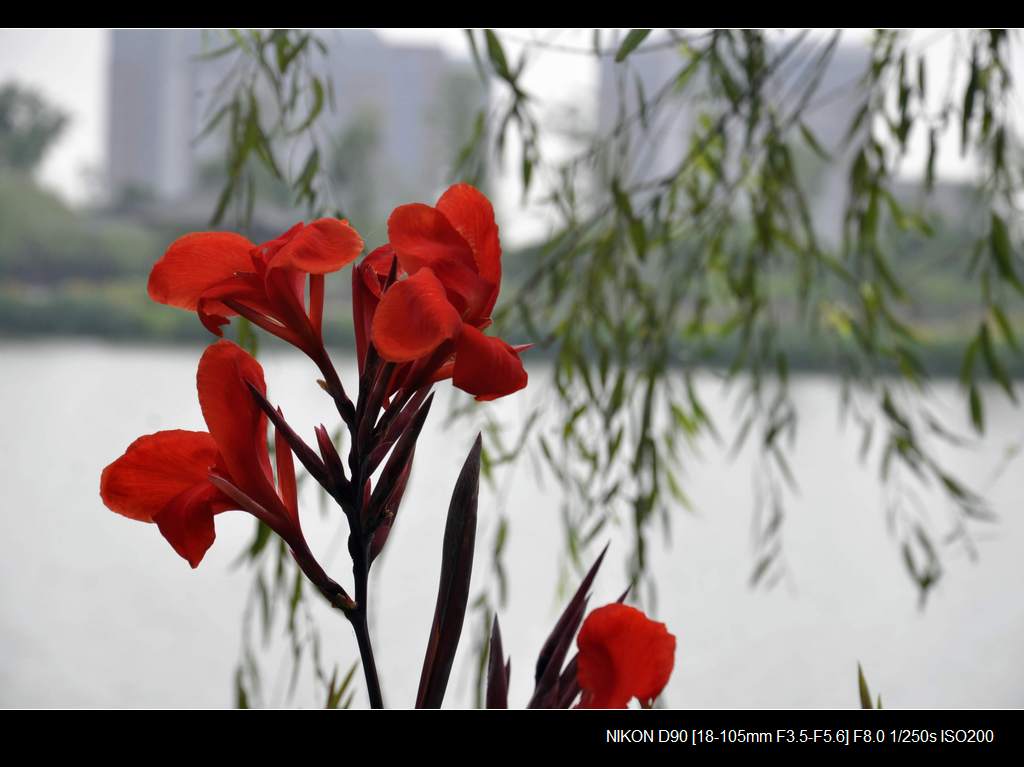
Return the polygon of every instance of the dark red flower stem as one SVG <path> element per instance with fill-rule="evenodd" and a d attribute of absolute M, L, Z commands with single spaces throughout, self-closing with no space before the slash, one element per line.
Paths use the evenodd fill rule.
<path fill-rule="evenodd" d="M 367 623 L 368 605 L 368 584 L 370 564 L 370 548 L 378 520 L 366 519 L 367 505 L 370 501 L 367 484 L 373 469 L 369 461 L 376 445 L 374 431 L 388 381 L 394 368 L 393 363 L 383 363 L 370 342 L 364 371 L 361 377 L 354 422 L 350 425 L 351 445 L 349 464 L 351 472 L 352 506 L 347 512 L 350 527 L 349 548 L 353 563 L 356 609 L 346 614 L 355 632 L 361 656 L 371 708 L 383 708 L 383 701 Z"/>
<path fill-rule="evenodd" d="M 247 508 L 250 512 L 277 534 L 288 546 L 297 565 L 310 582 L 316 587 L 332 606 L 343 611 L 347 616 L 354 611 L 357 605 L 341 585 L 329 577 L 312 553 L 303 535 L 297 527 L 283 521 L 280 517 L 268 513 L 256 503 Z M 224 480 L 211 473 L 211 478 L 219 488 Z"/>
<path fill-rule="evenodd" d="M 359 527 L 355 527 L 350 537 L 350 552 L 352 556 L 356 601 L 356 608 L 345 613 L 349 620 L 355 633 L 362 663 L 371 708 L 380 709 L 384 707 L 381 689 L 368 628 L 367 616 L 368 596 L 369 554 L 369 541 Z M 361 507 L 362 501 L 361 497 L 356 503 Z M 357 509 L 356 520 L 361 509 Z"/>
<path fill-rule="evenodd" d="M 368 606 L 369 548 L 372 538 L 372 531 L 364 529 L 364 508 L 368 500 L 364 490 L 369 476 L 367 460 L 370 451 L 364 449 L 362 436 L 366 433 L 368 421 L 371 426 L 376 419 L 368 405 L 377 367 L 377 360 L 373 359 L 361 378 L 358 399 L 350 420 L 346 420 L 350 432 L 351 444 L 349 463 L 351 474 L 351 503 L 343 508 L 347 516 L 350 530 L 348 546 L 352 560 L 356 607 L 353 611 L 346 613 L 357 639 L 371 708 L 378 709 L 383 708 L 383 699 L 368 626 Z"/>
<path fill-rule="evenodd" d="M 340 462 L 334 452 L 335 472 L 330 471 L 326 462 L 333 448 L 333 444 L 322 459 L 289 426 L 280 411 L 274 408 L 258 389 L 250 384 L 250 391 L 258 404 L 314 479 L 326 489 L 339 504 L 347 517 L 350 530 L 348 546 L 353 565 L 354 598 L 349 596 L 341 586 L 328 576 L 312 554 L 301 534 L 291 536 L 288 530 L 275 530 L 291 547 L 293 556 L 300 569 L 332 606 L 342 610 L 352 626 L 358 644 L 371 708 L 383 708 L 383 699 L 368 626 L 368 584 L 371 559 L 370 552 L 375 532 L 382 520 L 367 518 L 373 496 L 369 491 L 369 480 L 382 455 L 398 437 L 389 427 L 404 423 L 406 429 L 415 426 L 416 435 L 427 412 L 420 407 L 430 387 L 428 383 L 417 390 L 400 390 L 388 411 L 390 417 L 377 421 L 396 365 L 381 360 L 371 343 L 360 385 L 358 403 L 355 407 L 346 395 L 326 348 L 318 342 L 311 357 L 324 375 L 323 387 L 332 395 L 351 435 L 350 468 L 352 481 L 346 482 Z M 318 441 L 329 440 L 325 433 L 317 435 Z M 416 406 L 409 413 L 404 406 L 410 403 Z"/>
<path fill-rule="evenodd" d="M 355 589 L 355 600 L 351 598 L 339 584 L 329 577 L 312 553 L 302 535 L 279 524 L 275 517 L 269 514 L 265 520 L 290 547 L 294 559 L 304 574 L 332 606 L 343 611 L 350 622 L 356 636 L 366 680 L 368 694 L 372 708 L 383 708 L 383 700 L 368 629 L 367 613 L 369 558 L 369 548 L 373 533 L 362 529 L 362 514 L 364 499 L 361 488 L 365 481 L 365 459 L 358 460 L 356 464 L 359 471 L 353 475 L 352 488 L 358 491 L 349 493 L 346 487 L 330 480 L 325 466 L 285 421 L 281 413 L 272 406 L 257 388 L 250 384 L 250 392 L 277 429 L 284 434 L 291 450 L 296 453 L 312 476 L 334 497 L 345 513 L 350 526 L 349 547 L 352 558 Z M 354 439 L 357 432 L 357 424 L 353 423 L 350 427 Z"/>
<path fill-rule="evenodd" d="M 363 510 L 367 500 L 363 489 L 367 481 L 365 456 L 358 453 L 356 443 L 360 425 L 358 418 L 350 432 L 352 439 L 352 453 L 350 457 L 352 466 L 352 507 L 346 510 L 350 529 L 348 547 L 352 559 L 356 606 L 354 610 L 346 613 L 356 635 L 371 707 L 377 709 L 383 708 L 383 700 L 367 622 L 368 606 L 369 548 L 373 533 L 363 529 Z M 365 418 L 365 412 L 359 416 Z"/>

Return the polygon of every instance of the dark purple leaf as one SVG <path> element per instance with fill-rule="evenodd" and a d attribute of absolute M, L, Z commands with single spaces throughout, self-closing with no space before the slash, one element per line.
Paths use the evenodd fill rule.
<path fill-rule="evenodd" d="M 378 426 L 378 436 L 370 453 L 367 470 L 372 473 L 411 421 L 429 392 L 431 386 L 427 385 L 417 390 L 408 399 L 396 400 L 385 412 Z"/>
<path fill-rule="evenodd" d="M 589 596 L 588 592 L 607 551 L 607 544 L 582 581 L 580 586 L 563 612 L 540 652 L 535 671 L 536 686 L 528 708 L 551 708 L 558 704 L 558 682 L 563 663 L 577 631 L 582 621 Z"/>
<path fill-rule="evenodd" d="M 504 657 L 498 619 L 495 615 L 492 627 L 488 664 L 488 675 L 486 695 L 486 709 L 508 709 L 508 683 L 507 668 Z"/>
<path fill-rule="evenodd" d="M 412 462 L 417 440 L 431 406 L 433 398 L 431 394 L 424 403 L 398 441 L 385 466 L 366 506 L 365 529 L 374 529 L 378 522 L 380 516 L 393 498 L 400 479 L 404 474 L 407 479 Z"/>
<path fill-rule="evenodd" d="M 534 693 L 528 704 L 527 708 L 556 708 L 559 698 L 559 681 L 562 665 L 581 623 L 589 600 L 588 596 L 579 601 L 575 601 L 570 604 L 570 612 L 563 614 L 566 621 L 543 672 L 536 684 Z"/>
<path fill-rule="evenodd" d="M 572 616 L 579 611 L 579 605 L 588 597 L 587 593 L 602 563 L 608 548 L 607 544 L 582 581 L 578 589 L 563 612 L 540 652 L 535 671 L 535 679 L 539 681 L 543 675 L 554 655 L 554 649 L 560 642 L 562 636 L 572 621 Z"/>
<path fill-rule="evenodd" d="M 393 526 L 411 471 L 414 455 L 414 450 L 406 462 L 404 469 L 395 481 L 392 489 L 384 501 L 382 507 L 377 514 L 378 519 L 376 528 L 373 533 L 370 549 L 369 561 L 371 565 L 383 548 Z"/>
<path fill-rule="evenodd" d="M 416 703 L 416 708 L 439 708 L 442 702 L 461 633 L 469 595 L 475 540 L 482 439 L 478 435 L 460 473 L 452 495 L 445 528 L 439 588 L 433 623 L 430 632 Z"/>
<path fill-rule="evenodd" d="M 557 708 L 564 709 L 570 708 L 581 690 L 579 686 L 577 676 L 578 654 L 574 654 L 560 676 L 558 682 L 558 695 Z M 623 603 L 631 588 L 627 588 L 615 602 Z"/>
<path fill-rule="evenodd" d="M 558 696 L 557 703 L 555 707 L 561 709 L 569 709 L 581 690 L 578 683 L 577 672 L 578 655 L 574 655 L 565 668 L 559 678 L 557 687 L 558 691 Z"/>
<path fill-rule="evenodd" d="M 371 446 L 370 442 L 380 409 L 386 395 L 389 383 L 396 367 L 396 363 L 388 362 L 374 366 L 373 384 L 366 397 L 365 402 L 360 402 L 359 419 L 357 434 L 357 444 L 361 454 L 366 454 Z M 366 373 L 370 372 L 369 366 Z M 362 392 L 360 397 L 362 401 Z"/>
<path fill-rule="evenodd" d="M 343 463 L 331 438 L 325 426 L 322 424 L 315 428 L 319 450 L 328 475 L 335 486 L 343 488 L 348 486 L 348 482 L 345 476 Z"/>

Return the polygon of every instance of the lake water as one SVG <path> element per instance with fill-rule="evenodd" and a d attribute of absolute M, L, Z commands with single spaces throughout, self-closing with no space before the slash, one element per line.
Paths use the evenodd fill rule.
<path fill-rule="evenodd" d="M 922 611 L 887 528 L 876 470 L 857 462 L 858 434 L 838 428 L 836 383 L 826 377 L 805 377 L 793 382 L 802 422 L 792 462 L 802 487 L 789 501 L 784 545 L 791 575 L 772 591 L 750 590 L 754 453 L 748 449 L 730 461 L 727 449 L 708 442 L 687 469 L 687 488 L 698 513 L 678 512 L 671 543 L 653 551 L 653 571 L 661 589 L 657 615 L 678 637 L 677 667 L 665 697 L 674 708 L 855 707 L 858 659 L 887 707 L 1016 707 L 1024 705 L 1024 491 L 1019 460 L 993 479 L 1007 446 L 1024 436 L 1023 416 L 997 396 L 990 397 L 986 444 L 956 460 L 960 478 L 985 490 L 1001 519 L 983 534 L 977 563 L 950 548 L 945 576 Z M 252 518 L 240 512 L 217 516 L 217 543 L 194 572 L 152 528 L 108 512 L 98 499 L 99 472 L 137 436 L 166 428 L 204 428 L 193 388 L 198 349 L 111 346 L 96 342 L 0 343 L 0 400 L 3 404 L 0 531 L 0 706 L 224 707 L 232 705 L 242 608 L 250 584 L 248 572 L 231 566 L 251 536 Z M 375 578 L 374 637 L 387 703 L 406 707 L 413 701 L 436 592 L 441 534 L 449 493 L 475 430 L 471 419 L 444 428 L 443 408 L 437 408 L 423 433 L 405 505 Z M 513 669 L 512 705 L 524 705 L 532 686 L 530 668 L 559 608 L 555 596 L 562 545 L 558 490 L 549 482 L 538 485 L 525 461 L 499 497 L 482 488 L 476 578 L 485 579 L 496 504 L 502 503 L 512 521 L 507 556 L 512 601 L 500 616 Z M 278 351 L 263 357 L 271 396 L 303 434 L 333 414 L 303 357 Z M 613 600 L 621 589 L 629 537 L 612 531 L 610 560 L 596 583 L 594 605 Z M 319 608 L 327 657 L 347 666 L 357 655 L 348 624 Z M 470 700 L 471 650 L 465 634 L 446 703 L 463 706 Z M 315 552 L 329 552 L 332 529 L 321 520 L 308 496 L 303 520 Z M 953 384 L 935 386 L 934 403 L 956 428 L 964 421 Z M 489 405 L 510 419 L 526 411 L 526 393 Z M 717 382 L 707 375 L 701 389 L 717 413 L 726 402 Z M 543 365 L 531 368 L 531 393 L 541 392 L 548 372 Z M 348 572 L 339 553 L 327 566 L 344 583 Z M 467 395 L 439 386 L 440 400 Z M 948 510 L 940 499 L 930 511 L 939 519 Z M 314 702 L 301 688 L 295 702 L 312 706 Z"/>

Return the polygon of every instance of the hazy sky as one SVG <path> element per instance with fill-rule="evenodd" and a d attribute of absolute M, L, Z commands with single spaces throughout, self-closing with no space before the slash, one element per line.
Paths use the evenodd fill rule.
<path fill-rule="evenodd" d="M 71 200 L 87 199 L 93 186 L 89 176 L 102 170 L 105 161 L 106 103 L 107 94 L 106 71 L 109 52 L 109 32 L 105 30 L 73 29 L 0 29 L 0 82 L 15 79 L 38 88 L 49 99 L 69 112 L 72 119 L 69 129 L 48 157 L 42 170 L 41 181 Z M 542 97 L 565 100 L 593 92 L 596 81 L 596 68 L 589 56 L 546 54 L 536 59 L 527 70 L 529 87 Z M 467 48 L 463 30 L 379 29 L 382 37 L 399 42 L 434 42 L 453 55 L 465 56 Z M 936 34 L 934 30 L 918 30 L 919 39 L 929 43 L 929 71 L 945 78 L 945 65 L 952 51 L 951 35 Z M 517 30 L 509 34 L 508 44 L 515 49 L 515 39 L 537 37 L 578 44 L 588 42 L 589 36 L 580 37 L 578 31 Z M 945 152 L 946 157 L 939 171 L 946 176 L 958 176 L 970 171 L 970 166 L 956 159 L 956 152 Z M 924 147 L 920 146 L 910 161 L 911 166 L 922 166 Z M 848 37 L 864 39 L 867 32 L 852 31 Z M 1019 76 L 1024 76 L 1019 60 L 1013 70 Z"/>
<path fill-rule="evenodd" d="M 83 175 L 90 170 L 97 171 L 102 168 L 104 138 L 106 126 L 106 79 L 107 30 L 70 29 L 20 30 L 0 29 L 0 83 L 13 79 L 36 88 L 49 100 L 70 113 L 71 121 L 67 130 L 46 159 L 42 172 L 42 181 L 67 195 L 79 198 L 89 190 Z"/>

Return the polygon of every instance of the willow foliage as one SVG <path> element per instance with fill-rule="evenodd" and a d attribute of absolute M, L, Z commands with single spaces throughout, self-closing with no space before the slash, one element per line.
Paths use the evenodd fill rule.
<path fill-rule="evenodd" d="M 751 583 L 772 584 L 785 574 L 784 535 L 787 500 L 801 479 L 788 458 L 800 423 L 789 380 L 802 346 L 814 345 L 841 382 L 841 410 L 886 485 L 885 510 L 907 572 L 923 599 L 943 574 L 943 557 L 952 544 L 974 552 L 974 531 L 994 517 L 980 491 L 963 483 L 941 448 L 970 441 L 949 429 L 923 396 L 933 376 L 923 360 L 931 342 L 908 320 L 920 299 L 919 284 L 901 263 L 907 249 L 938 248 L 946 234 L 932 206 L 937 164 L 948 147 L 976 161 L 964 241 L 941 256 L 961 274 L 973 330 L 958 349 L 962 403 L 977 436 L 984 435 L 987 396 L 1017 397 L 1011 372 L 1021 367 L 1019 340 L 1024 292 L 1020 214 L 1024 175 L 1009 61 L 1016 36 L 1004 30 L 950 30 L 919 41 L 900 31 L 875 31 L 855 76 L 826 86 L 828 69 L 842 49 L 840 31 L 826 37 L 752 30 L 596 32 L 583 48 L 477 29 L 465 33 L 470 54 L 491 95 L 454 160 L 450 179 L 485 183 L 511 155 L 525 200 L 544 205 L 556 217 L 552 237 L 524 252 L 517 296 L 504 299 L 496 323 L 538 343 L 554 359 L 550 401 L 511 432 L 491 423 L 483 461 L 486 475 L 528 450 L 564 490 L 562 513 L 569 562 L 578 564 L 611 523 L 626 523 L 633 539 L 630 563 L 639 599 L 656 597 L 646 562 L 653 533 L 689 504 L 681 468 L 689 447 L 708 437 L 740 446 L 753 443 L 760 457 Z M 252 168 L 260 167 L 291 188 L 295 202 L 315 215 L 346 207 L 330 190 L 316 132 L 330 117 L 331 88 L 315 67 L 325 44 L 307 31 L 234 32 L 211 56 L 236 58 L 205 132 L 226 134 L 226 183 L 213 221 L 252 214 Z M 531 65 L 544 55 L 592 56 L 613 91 L 611 114 L 596 130 L 575 131 L 569 154 L 547 150 L 560 128 L 526 84 Z M 256 575 L 253 604 L 268 627 L 277 601 L 284 604 L 297 667 L 307 648 L 331 702 L 341 695 L 319 660 L 319 639 L 308 628 L 299 581 L 261 535 L 249 552 Z M 740 392 L 738 429 L 724 433 L 725 419 L 707 409 L 694 382 L 697 370 L 714 365 Z M 493 587 L 478 594 L 480 650 L 484 649 L 493 606 L 505 598 L 502 552 L 511 521 L 501 517 L 492 544 Z M 832 217 L 817 210 L 814 167 L 842 180 L 842 208 Z M 849 106 L 840 139 L 828 141 L 815 132 L 814 121 L 840 104 Z M 251 701 L 259 672 L 249 643 L 239 673 L 240 700 Z M 946 518 L 930 515 L 913 499 L 926 488 L 938 488 L 949 500 Z M 927 48 L 945 37 L 956 52 L 944 74 L 926 65 Z M 671 161 L 651 159 L 667 134 L 683 128 L 687 144 Z M 903 179 L 915 140 L 928 146 L 913 195 Z M 654 55 L 667 62 L 652 80 L 643 62 Z M 298 147 L 304 159 L 286 167 L 278 161 Z"/>

